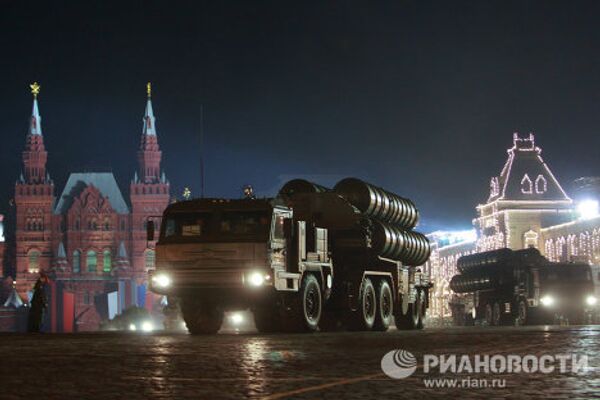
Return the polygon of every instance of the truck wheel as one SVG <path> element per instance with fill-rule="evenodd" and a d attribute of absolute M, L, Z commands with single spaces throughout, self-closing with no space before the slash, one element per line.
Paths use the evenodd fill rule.
<path fill-rule="evenodd" d="M 416 303 L 417 311 L 416 313 L 418 317 L 418 321 L 416 323 L 416 329 L 423 329 L 426 310 L 425 303 L 425 295 L 423 291 L 419 290 L 417 295 L 417 299 Z"/>
<path fill-rule="evenodd" d="M 493 309 L 492 305 L 488 303 L 485 307 L 485 321 L 488 326 L 492 326 L 494 325 L 493 314 Z"/>
<path fill-rule="evenodd" d="M 396 313 L 394 318 L 396 327 L 399 330 L 409 330 L 418 329 L 419 319 L 419 308 L 417 304 L 419 300 L 417 293 L 417 298 L 415 299 L 415 303 L 409 303 L 407 313 L 403 315 L 401 311 Z M 403 308 L 401 303 L 401 307 L 398 308 L 402 309 Z"/>
<path fill-rule="evenodd" d="M 387 331 L 392 322 L 393 316 L 393 297 L 391 288 L 387 280 L 382 279 L 379 284 L 377 292 L 377 312 L 373 330 L 382 331 Z"/>
<path fill-rule="evenodd" d="M 300 289 L 298 293 L 294 293 L 289 306 L 286 310 L 285 315 L 284 329 L 289 332 L 312 332 L 317 330 L 318 328 L 322 312 L 322 295 L 320 285 L 315 276 L 311 274 L 305 274 Z"/>
<path fill-rule="evenodd" d="M 501 318 L 502 316 L 500 310 L 500 305 L 497 301 L 493 304 L 492 315 L 492 324 L 495 326 L 500 326 L 501 324 Z"/>
<path fill-rule="evenodd" d="M 370 278 L 364 278 L 360 289 L 358 305 L 358 310 L 352 313 L 350 318 L 351 318 L 349 326 L 351 330 L 370 330 L 374 327 L 377 311 L 377 304 L 375 288 Z"/>
<path fill-rule="evenodd" d="M 521 299 L 518 303 L 517 308 L 517 314 L 515 320 L 515 324 L 519 326 L 527 325 L 529 317 L 529 312 L 527 304 L 525 300 Z"/>
<path fill-rule="evenodd" d="M 222 324 L 223 318 L 223 311 L 212 305 L 203 302 L 184 300 L 182 303 L 182 312 L 184 320 L 189 331 L 192 335 L 203 334 L 216 334 L 219 330 Z"/>

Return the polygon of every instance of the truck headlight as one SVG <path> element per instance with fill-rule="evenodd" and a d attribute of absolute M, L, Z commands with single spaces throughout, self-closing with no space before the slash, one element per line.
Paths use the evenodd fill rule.
<path fill-rule="evenodd" d="M 541 304 L 547 307 L 552 306 L 555 302 L 554 298 L 553 297 L 549 295 L 544 295 L 540 300 Z"/>
<path fill-rule="evenodd" d="M 258 287 L 263 285 L 265 280 L 265 275 L 259 272 L 253 272 L 249 274 L 248 278 L 248 282 L 253 286 Z"/>
<path fill-rule="evenodd" d="M 587 305 L 591 306 L 595 306 L 597 303 L 597 298 L 595 296 L 591 295 L 587 297 L 586 300 Z"/>
<path fill-rule="evenodd" d="M 152 278 L 152 282 L 154 286 L 161 288 L 166 288 L 170 286 L 172 282 L 171 278 L 166 274 L 162 273 L 155 275 Z"/>

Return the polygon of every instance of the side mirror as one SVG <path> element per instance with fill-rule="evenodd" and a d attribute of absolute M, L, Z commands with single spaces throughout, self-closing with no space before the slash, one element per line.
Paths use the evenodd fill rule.
<path fill-rule="evenodd" d="M 147 223 L 147 241 L 153 241 L 155 236 L 155 225 L 153 220 L 148 220 Z"/>

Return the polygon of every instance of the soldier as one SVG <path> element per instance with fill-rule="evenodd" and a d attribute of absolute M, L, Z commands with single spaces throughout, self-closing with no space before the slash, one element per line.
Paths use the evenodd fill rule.
<path fill-rule="evenodd" d="M 48 282 L 48 276 L 42 271 L 34 287 L 34 292 L 30 303 L 30 307 L 28 319 L 28 332 L 40 332 L 45 310 L 47 307 L 47 300 L 46 298 L 45 287 Z"/>

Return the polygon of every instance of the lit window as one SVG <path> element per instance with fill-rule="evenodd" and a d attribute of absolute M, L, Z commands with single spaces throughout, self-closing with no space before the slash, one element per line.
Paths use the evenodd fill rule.
<path fill-rule="evenodd" d="M 80 272 L 81 254 L 79 250 L 76 250 L 73 252 L 72 269 L 74 273 L 78 273 Z"/>
<path fill-rule="evenodd" d="M 96 272 L 97 264 L 97 256 L 95 251 L 91 250 L 87 252 L 87 258 L 86 262 L 87 266 L 87 271 L 90 272 Z"/>
<path fill-rule="evenodd" d="M 28 266 L 29 272 L 34 273 L 39 272 L 39 258 L 40 254 L 38 251 L 34 250 L 29 253 L 29 257 L 28 258 L 29 264 Z"/>
<path fill-rule="evenodd" d="M 145 256 L 145 265 L 147 270 L 150 269 L 154 269 L 155 261 L 155 252 L 152 250 L 147 250 Z"/>
<path fill-rule="evenodd" d="M 524 194 L 532 194 L 533 190 L 533 184 L 531 180 L 527 174 L 525 174 L 522 179 L 521 182 L 521 192 Z"/>
<path fill-rule="evenodd" d="M 542 194 L 546 192 L 547 190 L 547 182 L 546 178 L 542 175 L 538 175 L 535 182 L 535 190 L 537 194 Z"/>
<path fill-rule="evenodd" d="M 110 272 L 112 268 L 111 252 L 109 250 L 105 250 L 103 253 L 103 271 L 106 272 Z"/>

